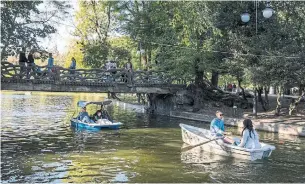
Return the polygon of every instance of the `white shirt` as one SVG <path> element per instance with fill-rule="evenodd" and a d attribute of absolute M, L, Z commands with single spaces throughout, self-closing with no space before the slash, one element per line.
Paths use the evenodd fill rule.
<path fill-rule="evenodd" d="M 111 69 L 112 65 L 112 63 L 111 62 L 107 62 L 106 65 L 106 69 L 109 70 Z"/>
<path fill-rule="evenodd" d="M 261 148 L 261 146 L 259 142 L 259 136 L 255 130 L 253 129 L 252 133 L 251 131 L 251 136 L 250 138 L 250 133 L 248 129 L 245 129 L 243 133 L 242 139 L 240 144 L 237 146 L 242 147 L 244 147 L 250 149 L 257 149 Z"/>
<path fill-rule="evenodd" d="M 115 62 L 113 63 L 112 64 L 112 68 L 117 68 L 117 64 Z"/>

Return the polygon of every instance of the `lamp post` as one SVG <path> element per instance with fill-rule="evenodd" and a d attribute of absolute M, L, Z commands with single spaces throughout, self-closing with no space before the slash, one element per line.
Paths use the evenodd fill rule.
<path fill-rule="evenodd" d="M 266 8 L 262 11 L 263 15 L 263 17 L 267 19 L 271 17 L 273 13 L 273 9 L 271 8 L 270 1 L 267 1 L 266 4 Z M 255 86 L 254 92 L 253 105 L 253 113 L 256 117 L 257 115 L 257 101 L 256 84 Z M 255 21 L 256 35 L 257 37 L 258 29 L 257 25 L 258 19 L 258 0 L 256 0 L 254 1 L 255 7 Z M 245 12 L 241 14 L 241 21 L 245 23 L 247 23 L 249 22 L 251 17 L 249 13 L 247 12 Z"/>
<path fill-rule="evenodd" d="M 137 54 L 139 54 L 140 67 L 141 65 L 142 67 L 142 55 L 144 52 L 144 50 L 142 48 L 141 42 L 139 42 L 138 47 Z"/>
<path fill-rule="evenodd" d="M 274 11 L 273 10 L 271 7 L 270 2 L 271 1 L 267 1 L 266 4 L 266 8 L 261 12 L 263 13 L 263 17 L 267 19 L 271 17 L 272 16 Z M 245 12 L 241 14 L 241 18 L 242 22 L 247 23 L 249 22 L 251 17 L 249 13 L 247 12 Z M 258 1 L 256 0 L 255 0 L 254 5 L 255 3 L 256 19 L 256 35 L 257 33 L 257 24 L 258 8 L 257 10 L 258 5 Z"/>

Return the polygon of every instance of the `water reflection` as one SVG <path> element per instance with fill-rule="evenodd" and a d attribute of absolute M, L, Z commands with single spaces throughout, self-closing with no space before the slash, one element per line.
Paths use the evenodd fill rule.
<path fill-rule="evenodd" d="M 4 92 L 1 95 L 1 164 L 2 182 L 55 182 L 75 182 L 79 183 L 90 182 L 229 182 L 300 182 L 305 181 L 303 172 L 305 160 L 303 156 L 305 142 L 303 138 L 282 136 L 278 134 L 260 133 L 261 139 L 265 142 L 276 145 L 276 149 L 269 160 L 264 160 L 256 163 L 199 152 L 195 149 L 181 154 L 181 147 L 182 143 L 179 123 L 184 123 L 206 128 L 210 125 L 204 123 L 159 116 L 153 116 L 132 112 L 125 108 L 114 105 L 107 109 L 114 118 L 124 123 L 122 130 L 91 131 L 71 128 L 69 120 L 76 108 L 77 100 L 99 101 L 104 99 L 105 95 L 94 94 L 44 93 L 31 92 L 31 94 Z M 227 128 L 231 131 L 235 131 L 238 135 L 238 130 L 234 128 Z M 87 110 L 93 113 L 96 109 L 92 108 Z"/>

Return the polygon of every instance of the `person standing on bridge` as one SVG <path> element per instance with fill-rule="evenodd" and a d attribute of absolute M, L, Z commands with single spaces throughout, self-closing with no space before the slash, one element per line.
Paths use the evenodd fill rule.
<path fill-rule="evenodd" d="M 53 56 L 52 58 L 52 53 L 49 53 L 48 63 L 47 68 L 48 66 L 48 71 L 51 72 L 53 71 L 54 61 Z"/>
<path fill-rule="evenodd" d="M 229 84 L 228 84 L 227 88 L 229 92 L 232 92 L 232 89 L 233 87 L 231 83 Z"/>
<path fill-rule="evenodd" d="M 72 57 L 71 60 L 70 69 L 71 69 L 75 70 L 76 68 L 76 61 L 74 57 Z"/>
<path fill-rule="evenodd" d="M 117 65 L 115 61 L 113 59 L 111 62 L 111 69 L 114 70 L 117 68 Z M 112 74 L 113 81 L 115 81 L 115 76 L 114 76 L 117 72 L 118 71 L 113 71 L 111 72 Z"/>
<path fill-rule="evenodd" d="M 235 93 L 236 93 L 236 85 L 237 84 L 233 83 L 232 88 L 232 92 Z"/>
<path fill-rule="evenodd" d="M 127 60 L 129 61 L 125 64 L 125 68 L 128 72 L 132 72 L 133 67 L 131 61 L 130 63 L 130 59 Z"/>
<path fill-rule="evenodd" d="M 127 63 L 125 65 L 125 69 L 126 69 L 128 73 L 126 77 L 125 82 L 129 81 L 127 80 L 132 81 L 132 77 L 133 67 L 131 61 L 130 63 L 130 58 L 129 58 Z"/>
<path fill-rule="evenodd" d="M 27 79 L 31 78 L 30 77 L 31 69 L 34 73 L 34 65 L 35 67 L 34 59 L 32 51 L 28 54 L 27 64 L 27 68 L 28 66 L 27 71 Z"/>
<path fill-rule="evenodd" d="M 24 52 L 20 52 L 19 57 L 20 72 L 19 75 L 20 75 L 20 79 L 22 79 L 24 74 L 25 74 L 25 68 L 27 60 L 26 56 Z"/>
<path fill-rule="evenodd" d="M 74 57 L 72 57 L 71 62 L 69 69 L 71 70 L 75 70 L 76 68 L 76 61 Z M 70 71 L 70 74 L 74 74 L 76 72 L 74 71 Z"/>
<path fill-rule="evenodd" d="M 106 81 L 109 82 L 110 74 L 109 70 L 111 69 L 112 65 L 112 64 L 109 59 L 108 61 L 105 65 L 106 69 L 105 76 L 106 74 Z"/>

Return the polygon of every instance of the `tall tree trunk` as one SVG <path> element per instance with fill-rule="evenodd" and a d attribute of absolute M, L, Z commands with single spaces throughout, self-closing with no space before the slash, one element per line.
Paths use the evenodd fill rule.
<path fill-rule="evenodd" d="M 264 88 L 265 102 L 265 106 L 268 111 L 269 107 L 269 99 L 268 95 L 269 91 L 268 88 L 269 90 L 269 86 L 265 86 Z"/>
<path fill-rule="evenodd" d="M 211 82 L 213 86 L 218 87 L 218 81 L 219 75 L 217 71 L 212 70 L 212 75 Z"/>
<path fill-rule="evenodd" d="M 203 94 L 202 90 L 203 80 L 204 72 L 199 70 L 198 64 L 200 60 L 199 58 L 196 58 L 197 61 L 195 63 L 196 67 L 195 65 L 195 85 L 196 91 L 194 99 L 194 106 L 193 111 L 195 112 L 199 111 L 199 110 L 201 106 L 202 92 Z"/>
<path fill-rule="evenodd" d="M 195 80 L 195 85 L 196 91 L 194 99 L 194 106 L 193 111 L 195 112 L 200 110 L 202 98 L 203 94 L 202 96 L 203 90 L 202 92 L 203 82 L 204 72 L 199 68 L 200 60 L 200 54 L 199 56 L 200 50 L 203 44 L 203 40 L 204 38 L 202 34 L 199 34 L 197 31 L 197 52 L 198 56 L 195 58 L 194 62 Z"/>
<path fill-rule="evenodd" d="M 242 92 L 243 99 L 246 100 L 247 100 L 245 93 L 245 91 L 243 87 L 241 85 L 242 79 L 238 78 L 237 77 L 238 83 L 238 87 L 241 88 Z"/>
<path fill-rule="evenodd" d="M 305 93 L 304 89 L 302 93 L 295 101 L 294 98 L 291 102 L 289 109 L 289 115 L 291 116 L 293 112 L 294 111 L 295 111 L 298 104 L 305 95 Z"/>
<path fill-rule="evenodd" d="M 105 43 L 107 39 L 110 26 L 111 22 L 111 3 L 109 3 L 107 7 L 107 18 L 108 20 L 107 24 L 107 28 L 105 32 L 105 36 L 103 42 Z"/>
<path fill-rule="evenodd" d="M 147 50 L 147 63 L 150 69 L 151 69 L 151 67 L 152 61 L 151 63 L 152 55 L 151 47 L 152 46 L 148 45 Z"/>
<path fill-rule="evenodd" d="M 302 91 L 305 91 L 304 86 L 305 85 L 300 84 L 299 87 L 299 96 L 302 96 Z"/>
<path fill-rule="evenodd" d="M 253 107 L 253 114 L 256 118 L 257 116 L 257 101 L 258 103 L 257 98 L 257 90 L 255 87 L 254 92 Z"/>
<path fill-rule="evenodd" d="M 258 96 L 258 102 L 260 102 L 262 107 L 265 112 L 267 111 L 266 107 L 265 106 L 265 102 L 263 98 L 262 99 L 263 87 L 259 87 L 257 88 Z"/>
<path fill-rule="evenodd" d="M 276 116 L 280 115 L 281 105 L 281 100 L 282 88 L 280 87 L 278 87 L 277 94 L 277 105 L 275 111 L 275 115 L 278 115 Z"/>
<path fill-rule="evenodd" d="M 147 58 L 147 54 L 144 54 L 143 58 L 144 60 L 144 64 L 143 62 L 145 70 L 149 71 L 148 70 L 148 65 Z M 146 50 L 145 51 L 146 53 Z"/>

